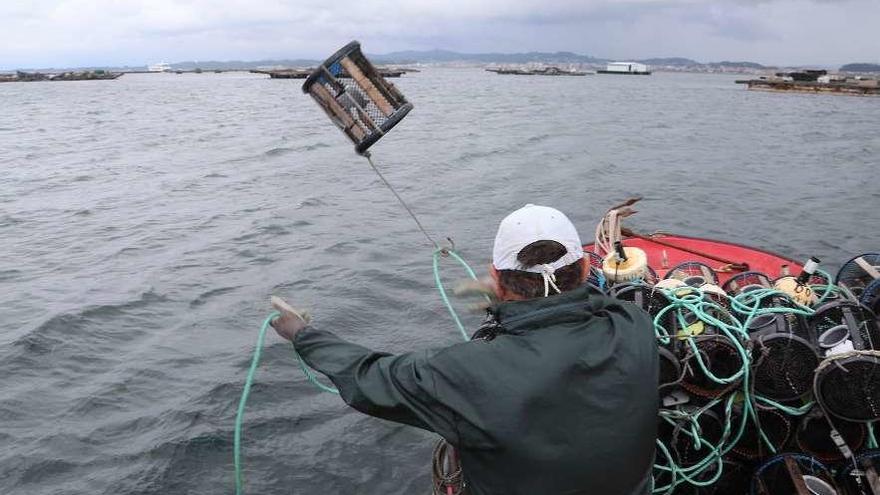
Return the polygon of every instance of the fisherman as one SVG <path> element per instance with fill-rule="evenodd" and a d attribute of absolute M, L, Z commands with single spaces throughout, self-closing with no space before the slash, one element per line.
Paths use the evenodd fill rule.
<path fill-rule="evenodd" d="M 467 494 L 614 495 L 649 495 L 658 413 L 658 352 L 650 315 L 633 305 L 610 297 L 585 284 L 589 269 L 576 228 L 563 213 L 550 207 L 528 205 L 508 215 L 500 224 L 494 244 L 491 281 L 499 303 L 488 309 L 489 319 L 471 341 L 440 348 L 395 355 L 374 351 L 307 324 L 296 312 L 285 311 L 272 324 L 280 336 L 293 342 L 303 361 L 330 378 L 347 404 L 366 414 L 436 432 L 458 451 Z"/>

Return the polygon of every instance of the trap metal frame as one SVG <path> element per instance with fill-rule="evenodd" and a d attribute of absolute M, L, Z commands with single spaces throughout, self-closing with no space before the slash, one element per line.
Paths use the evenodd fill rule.
<path fill-rule="evenodd" d="M 334 54 L 323 63 L 307 78 L 302 87 L 303 92 L 311 95 L 331 119 L 355 145 L 355 150 L 358 154 L 367 155 L 367 150 L 385 134 L 402 120 L 413 107 L 395 86 L 383 78 L 361 51 L 360 42 L 352 41 Z"/>

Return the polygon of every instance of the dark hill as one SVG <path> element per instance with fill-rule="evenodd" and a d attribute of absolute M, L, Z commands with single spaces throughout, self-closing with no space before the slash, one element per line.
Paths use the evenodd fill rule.
<path fill-rule="evenodd" d="M 669 57 L 665 58 L 653 58 L 638 60 L 638 62 L 654 66 L 684 66 L 682 67 L 700 65 L 700 63 L 691 59 L 680 57 Z"/>
<path fill-rule="evenodd" d="M 767 67 L 757 63 L 745 61 L 723 61 L 721 62 L 713 62 L 706 64 L 710 66 L 730 68 L 738 68 L 759 69 L 763 69 Z"/>
<path fill-rule="evenodd" d="M 379 63 L 410 63 L 414 62 L 435 63 L 465 62 L 480 63 L 499 63 L 520 64 L 532 62 L 563 63 L 603 63 L 606 59 L 599 59 L 591 56 L 577 54 L 570 52 L 537 52 L 515 53 L 462 53 L 444 50 L 430 50 L 428 51 L 401 51 L 378 55 L 369 55 L 371 59 Z"/>
<path fill-rule="evenodd" d="M 864 63 L 852 63 L 841 66 L 839 71 L 848 72 L 880 72 L 880 64 Z"/>

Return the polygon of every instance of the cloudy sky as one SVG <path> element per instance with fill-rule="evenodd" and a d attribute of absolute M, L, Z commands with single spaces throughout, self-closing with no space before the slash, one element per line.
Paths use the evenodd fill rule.
<path fill-rule="evenodd" d="M 849 62 L 880 62 L 880 0 L 414 0 L 394 2 L 386 0 L 0 0 L 0 69 L 27 67 L 64 67 L 98 65 L 142 65 L 156 61 L 215 60 L 253 60 L 273 58 L 323 58 L 351 39 L 359 39 L 369 53 L 440 48 L 466 52 L 568 51 L 608 58 L 688 57 L 702 61 L 749 60 L 767 64 L 814 64 L 834 66 Z"/>

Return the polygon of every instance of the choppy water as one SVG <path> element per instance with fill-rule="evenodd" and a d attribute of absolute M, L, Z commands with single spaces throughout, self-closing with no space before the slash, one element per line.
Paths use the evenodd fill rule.
<path fill-rule="evenodd" d="M 455 342 L 458 337 L 433 288 L 429 247 L 372 172 L 293 81 L 275 81 L 248 74 L 129 75 L 111 82 L 0 84 L 0 494 L 212 494 L 232 492 L 232 421 L 257 331 L 271 293 L 313 308 L 316 323 L 363 344 L 394 352 Z M 496 224 L 507 212 L 527 202 L 550 204 L 569 213 L 587 241 L 600 214 L 614 202 L 636 193 L 646 197 L 631 227 L 737 240 L 796 257 L 817 255 L 835 266 L 852 254 L 880 249 L 880 132 L 880 99 L 747 92 L 726 76 L 657 74 L 647 78 L 600 76 L 577 78 L 503 77 L 477 70 L 431 69 L 396 81 L 417 108 L 373 150 L 378 163 L 438 237 L 452 236 L 463 255 L 479 268 L 487 264 Z M 365 417 L 307 386 L 282 340 L 271 337 L 247 414 L 245 453 L 248 493 L 427 493 L 431 434 Z M 449 264 L 449 279 L 462 275 Z"/>

